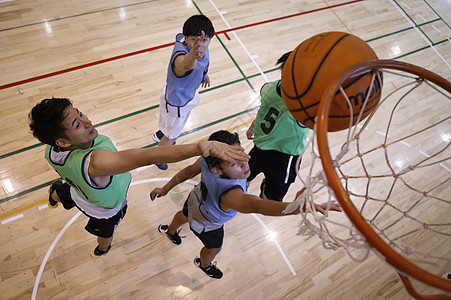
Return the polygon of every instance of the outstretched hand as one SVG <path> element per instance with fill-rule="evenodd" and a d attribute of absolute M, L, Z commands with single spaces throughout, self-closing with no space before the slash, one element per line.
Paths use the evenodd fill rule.
<path fill-rule="evenodd" d="M 152 201 L 156 198 L 159 198 L 164 196 L 168 193 L 162 188 L 156 188 L 150 193 L 150 197 Z"/>
<path fill-rule="evenodd" d="M 204 157 L 213 156 L 232 163 L 236 161 L 249 161 L 250 156 L 244 152 L 244 148 L 236 144 L 234 145 L 230 145 L 216 141 L 204 141 L 199 141 L 198 145 L 201 152 Z"/>
<path fill-rule="evenodd" d="M 315 204 L 315 206 L 316 210 L 323 214 L 323 216 L 326 212 L 327 207 L 328 203 L 329 202 L 324 202 L 326 203 L 319 204 Z M 329 211 L 335 211 L 342 212 L 342 208 L 336 202 L 332 201 L 330 205 Z"/>

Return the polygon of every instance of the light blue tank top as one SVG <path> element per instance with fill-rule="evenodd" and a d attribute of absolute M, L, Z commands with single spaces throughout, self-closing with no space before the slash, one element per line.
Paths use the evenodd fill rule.
<path fill-rule="evenodd" d="M 220 208 L 220 197 L 226 192 L 235 188 L 240 188 L 245 193 L 247 193 L 247 179 L 225 179 L 211 172 L 203 156 L 201 159 L 201 182 L 204 201 L 199 208 L 205 218 L 211 222 L 222 224 L 233 218 L 237 213 L 237 211 L 233 210 L 226 212 Z"/>
<path fill-rule="evenodd" d="M 179 33 L 176 37 L 176 40 L 167 71 L 166 89 L 165 100 L 169 105 L 177 107 L 183 107 L 194 98 L 196 92 L 207 74 L 209 65 L 209 50 L 204 54 L 203 58 L 197 60 L 197 64 L 195 69 L 189 71 L 180 77 L 178 77 L 174 74 L 172 66 L 176 57 L 181 54 L 188 54 L 189 52 L 188 48 L 183 44 L 184 38 L 183 34 Z"/>

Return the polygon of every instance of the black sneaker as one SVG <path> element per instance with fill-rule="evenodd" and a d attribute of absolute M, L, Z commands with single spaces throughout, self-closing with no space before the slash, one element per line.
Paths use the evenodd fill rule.
<path fill-rule="evenodd" d="M 158 164 L 154 164 L 156 165 L 158 169 L 163 170 L 163 171 L 168 169 L 168 165 L 165 163 L 156 163 Z"/>
<path fill-rule="evenodd" d="M 94 250 L 93 249 L 90 253 L 92 257 L 92 258 L 96 259 L 101 256 L 107 254 L 111 248 L 111 243 L 108 248 L 106 249 L 108 250 L 103 251 L 99 250 L 99 246 L 97 246 Z"/>
<path fill-rule="evenodd" d="M 58 206 L 58 202 L 54 200 L 51 198 L 51 194 L 55 191 L 56 187 L 59 186 L 63 185 L 63 182 L 60 180 L 55 180 L 51 185 L 49 189 L 49 194 L 48 201 L 47 203 L 49 208 L 55 208 Z"/>
<path fill-rule="evenodd" d="M 218 279 L 222 278 L 223 274 L 221 270 L 220 269 L 216 267 L 216 262 L 213 262 L 213 264 L 211 264 L 206 268 L 201 267 L 201 261 L 200 257 L 196 257 L 194 260 L 194 264 L 198 267 L 206 274 L 210 277 L 213 278 Z"/>
<path fill-rule="evenodd" d="M 168 225 L 162 224 L 160 224 L 158 228 L 158 230 L 161 234 L 166 236 L 172 243 L 176 245 L 180 245 L 181 243 L 181 238 L 183 238 L 186 236 L 180 236 L 179 233 L 181 230 L 181 229 L 177 231 L 172 235 L 167 232 L 168 230 Z"/>
<path fill-rule="evenodd" d="M 159 130 L 153 134 L 152 137 L 155 142 L 160 142 L 160 141 L 164 136 L 164 135 L 161 130 Z"/>

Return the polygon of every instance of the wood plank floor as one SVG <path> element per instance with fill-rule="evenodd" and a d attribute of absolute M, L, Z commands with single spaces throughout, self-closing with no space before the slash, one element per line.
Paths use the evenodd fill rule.
<path fill-rule="evenodd" d="M 97 243 L 84 229 L 87 219 L 76 210 L 48 209 L 45 204 L 49 183 L 58 177 L 43 158 L 44 147 L 29 133 L 27 115 L 36 102 L 48 97 L 67 97 L 96 124 L 99 133 L 110 136 L 119 150 L 135 147 L 156 146 L 151 136 L 157 128 L 159 95 L 165 81 L 167 65 L 175 36 L 190 15 L 202 13 L 211 18 L 217 33 L 210 45 L 210 88 L 201 89 L 201 103 L 194 111 L 178 143 L 192 143 L 207 137 L 216 130 L 227 129 L 239 132 L 244 147 L 249 151 L 253 145 L 244 135 L 259 106 L 258 91 L 265 82 L 281 78 L 274 62 L 284 53 L 293 49 L 306 38 L 324 31 L 345 31 L 356 35 L 369 43 L 380 58 L 400 60 L 422 66 L 451 81 L 451 3 L 447 0 L 368 0 L 364 1 L 324 0 L 261 0 L 257 1 L 231 0 L 149 0 L 79 1 L 59 0 L 5 0 L 0 2 L 0 187 L 0 281 L 1 299 L 31 299 L 36 283 L 36 299 L 383 299 L 405 299 L 409 297 L 393 270 L 373 253 L 362 263 L 353 262 L 343 250 L 325 250 L 317 236 L 307 237 L 296 235 L 300 216 L 274 217 L 239 215 L 226 224 L 224 247 L 216 259 L 225 276 L 220 280 L 210 279 L 192 264 L 202 245 L 186 226 L 181 233 L 186 236 L 181 246 L 174 246 L 157 232 L 158 225 L 169 221 L 180 208 L 193 184 L 185 182 L 164 198 L 151 202 L 148 193 L 195 159 L 173 164 L 164 173 L 153 166 L 132 171 L 133 181 L 128 194 L 129 208 L 126 217 L 117 230 L 109 255 L 93 261 L 88 253 Z M 419 122 L 428 116 L 421 104 L 412 104 L 412 109 L 419 112 Z M 284 201 L 291 201 L 301 184 L 297 180 Z M 250 192 L 258 194 L 259 177 L 250 185 Z M 450 115 L 449 105 L 437 114 Z M 276 234 L 275 241 L 261 224 Z M 308 169 L 309 159 L 304 159 L 302 170 Z M 448 159 L 442 163 L 451 170 L 448 148 Z M 451 245 L 445 244 L 440 248 L 449 253 Z M 451 223 L 449 207 L 444 222 Z M 449 127 L 438 135 L 450 136 Z M 57 242 L 53 244 L 63 229 L 67 229 Z M 50 256 L 45 255 L 53 245 Z M 448 171 L 441 176 L 450 176 Z"/>

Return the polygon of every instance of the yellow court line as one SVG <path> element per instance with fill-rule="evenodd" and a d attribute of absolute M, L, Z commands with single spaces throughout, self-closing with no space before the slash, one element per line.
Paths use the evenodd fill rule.
<path fill-rule="evenodd" d="M 45 199 L 38 201 L 19 208 L 1 215 L 0 214 L 0 219 L 3 219 L 28 209 L 42 204 L 48 201 L 46 200 L 48 199 Z"/>
<path fill-rule="evenodd" d="M 19 213 L 30 208 L 40 205 L 47 202 L 47 199 L 43 199 L 43 200 L 38 201 L 19 208 L 1 215 L 0 216 L 0 220 Z M 227 129 L 229 131 L 233 130 L 251 123 L 253 120 L 246 122 L 237 126 Z M 199 142 L 199 141 L 208 139 L 208 137 L 206 138 L 204 138 L 197 141 L 195 143 Z"/>
<path fill-rule="evenodd" d="M 352 32 L 347 26 L 340 18 L 335 12 L 333 8 L 330 8 L 330 5 L 326 2 L 328 1 L 323 0 L 323 1 L 329 8 L 340 22 L 346 29 L 348 32 L 352 34 Z"/>

